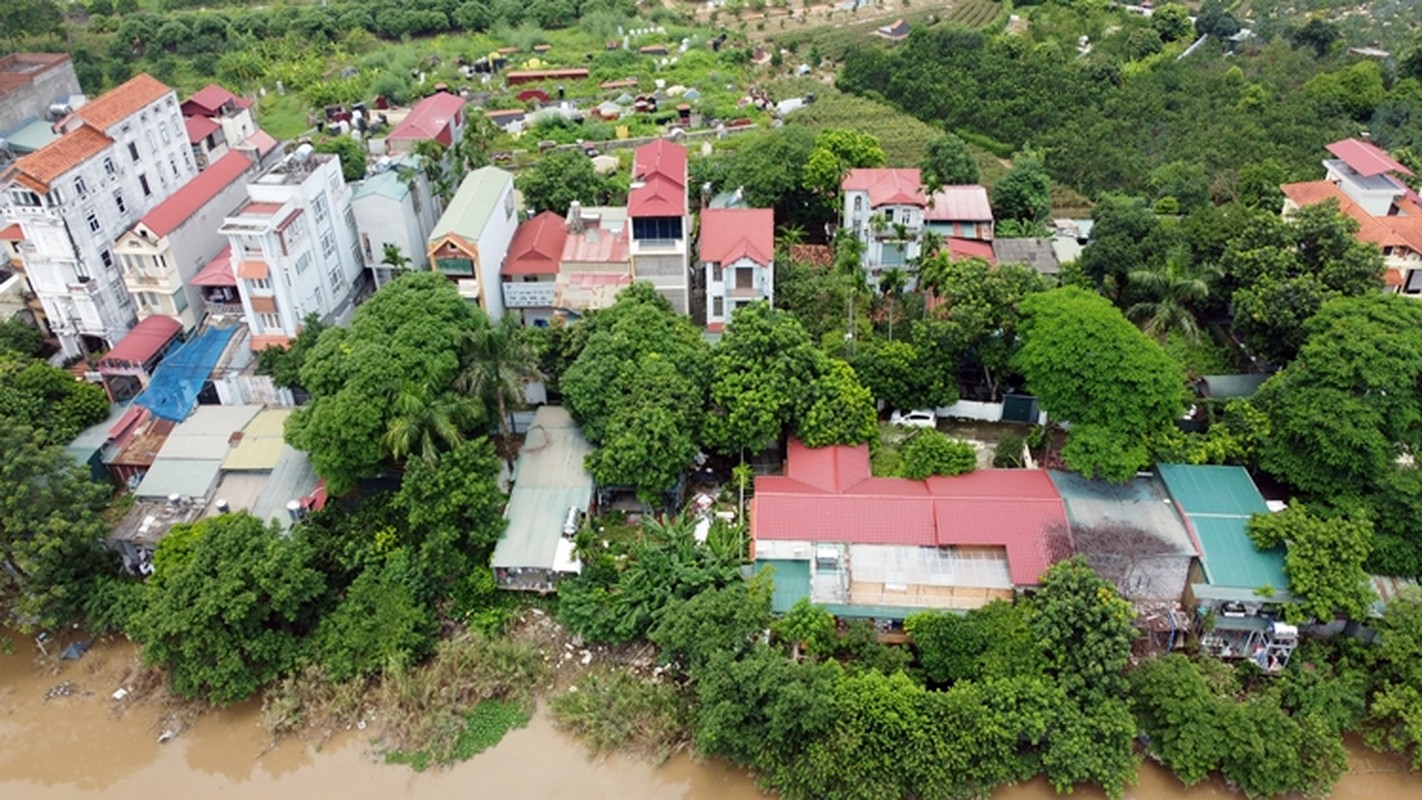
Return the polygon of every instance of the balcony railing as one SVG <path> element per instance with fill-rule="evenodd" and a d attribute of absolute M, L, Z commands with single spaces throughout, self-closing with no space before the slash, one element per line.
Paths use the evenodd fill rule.
<path fill-rule="evenodd" d="M 501 284 L 504 302 L 506 308 L 524 308 L 549 307 L 553 305 L 555 285 L 551 280 L 546 282 L 510 282 Z"/>
<path fill-rule="evenodd" d="M 210 314 L 219 315 L 234 315 L 239 316 L 244 314 L 244 308 L 240 302 L 218 302 L 210 301 L 205 301 L 205 306 Z"/>

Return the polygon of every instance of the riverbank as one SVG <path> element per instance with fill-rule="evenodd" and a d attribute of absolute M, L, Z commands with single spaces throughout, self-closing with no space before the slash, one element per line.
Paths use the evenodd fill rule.
<path fill-rule="evenodd" d="M 463 795 L 530 800 L 576 797 L 580 800 L 751 800 L 765 797 L 747 774 L 718 762 L 701 762 L 681 753 L 659 768 L 626 754 L 593 759 L 580 741 L 557 730 L 548 711 L 540 706 L 527 727 L 512 731 L 495 747 L 453 768 L 420 773 L 379 762 L 367 730 L 339 733 L 320 746 L 295 738 L 274 743 L 262 723 L 260 704 L 255 700 L 192 717 L 190 726 L 166 745 L 156 740 L 174 719 L 174 707 L 156 696 L 121 703 L 110 696 L 137 665 L 137 650 L 125 640 L 99 640 L 82 660 L 63 662 L 38 652 L 28 638 L 12 634 L 15 652 L 0 656 L 0 796 L 34 798 L 149 798 L 155 795 L 254 798 L 337 795 L 348 798 L 430 798 Z M 1375 753 L 1349 739 L 1349 768 L 1330 796 L 1339 800 L 1409 800 L 1422 795 L 1422 778 L 1407 771 L 1401 759 Z M 1140 800 L 1199 800 L 1237 796 L 1215 780 L 1185 788 L 1167 770 L 1147 763 L 1126 796 Z M 1057 796 L 1041 780 L 995 790 L 993 800 L 1046 800 Z M 1101 800 L 1100 790 L 1083 787 L 1074 798 Z"/>

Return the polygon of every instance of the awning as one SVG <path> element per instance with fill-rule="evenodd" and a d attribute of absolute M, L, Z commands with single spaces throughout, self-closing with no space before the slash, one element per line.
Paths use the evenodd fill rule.
<path fill-rule="evenodd" d="M 144 364 L 159 354 L 168 343 L 173 340 L 181 329 L 181 324 L 170 317 L 159 315 L 152 315 L 141 321 L 110 350 L 99 362 L 100 368 L 107 366 L 122 368 Z"/>
<path fill-rule="evenodd" d="M 236 278 L 233 273 L 231 262 L 231 250 L 230 246 L 226 248 L 204 267 L 194 278 L 189 281 L 190 285 L 216 287 L 236 287 Z"/>
<path fill-rule="evenodd" d="M 1384 279 L 1385 285 L 1393 287 L 1400 287 L 1404 285 L 1403 276 L 1399 270 L 1390 269 L 1385 271 Z"/>
<path fill-rule="evenodd" d="M 282 334 L 268 334 L 266 335 L 253 335 L 251 338 L 251 349 L 255 352 L 260 352 L 270 347 L 278 347 L 285 348 L 290 345 L 291 338 Z"/>
<path fill-rule="evenodd" d="M 266 262 L 258 259 L 245 259 L 240 261 L 237 270 L 237 277 L 248 280 L 264 280 L 269 278 L 269 268 Z"/>
<path fill-rule="evenodd" d="M 14 223 L 0 230 L 0 241 L 23 241 L 25 237 L 19 223 Z"/>
<path fill-rule="evenodd" d="M 262 296 L 250 296 L 250 306 L 253 312 L 261 314 L 266 313 L 277 313 L 277 306 L 274 297 Z"/>

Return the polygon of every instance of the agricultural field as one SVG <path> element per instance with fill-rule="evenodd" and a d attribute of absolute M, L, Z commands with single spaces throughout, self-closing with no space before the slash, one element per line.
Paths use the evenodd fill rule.
<path fill-rule="evenodd" d="M 791 22 L 776 30 L 772 27 L 763 34 L 778 46 L 804 54 L 814 52 L 826 60 L 837 61 L 852 47 L 876 44 L 891 46 L 888 42 L 874 35 L 875 30 L 900 18 L 911 24 L 929 24 L 952 25 L 971 28 L 983 28 L 1006 23 L 1003 4 L 991 0 L 960 0 L 956 2 L 940 3 L 916 0 L 910 5 L 900 7 L 886 6 L 882 9 L 866 5 L 855 12 L 843 10 L 830 11 L 828 16 L 819 16 L 813 10 L 803 23 Z"/>

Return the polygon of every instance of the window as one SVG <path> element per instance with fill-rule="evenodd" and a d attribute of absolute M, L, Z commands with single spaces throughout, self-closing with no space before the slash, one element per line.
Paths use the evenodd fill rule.
<path fill-rule="evenodd" d="M 854 204 L 853 204 L 855 212 L 863 212 L 863 197 L 860 195 L 856 195 L 854 198 Z"/>
<path fill-rule="evenodd" d="M 423 203 L 420 190 L 412 190 L 411 193 L 412 201 L 412 205 L 414 212 L 417 216 L 421 214 L 423 209 Z"/>
<path fill-rule="evenodd" d="M 159 130 L 161 140 L 165 145 L 171 142 L 171 137 L 168 128 L 160 125 Z"/>
<path fill-rule="evenodd" d="M 12 201 L 15 205 L 27 207 L 41 207 L 42 203 L 38 194 L 25 190 L 17 189 L 11 191 L 10 195 Z"/>
<path fill-rule="evenodd" d="M 185 311 L 189 305 L 186 291 L 181 289 L 173 295 L 176 313 L 181 313 Z"/>
<path fill-rule="evenodd" d="M 85 182 L 82 177 L 76 177 L 73 184 L 76 193 L 80 198 L 87 196 L 88 190 Z"/>
<path fill-rule="evenodd" d="M 176 158 L 170 158 L 169 162 L 173 177 L 176 179 L 180 177 L 180 172 L 178 167 Z"/>
<path fill-rule="evenodd" d="M 365 263 L 369 263 L 373 261 L 373 257 L 370 240 L 368 235 L 361 232 L 360 237 Z"/>
<path fill-rule="evenodd" d="M 254 290 L 271 291 L 271 284 L 269 279 L 249 279 L 250 288 Z"/>
<path fill-rule="evenodd" d="M 1417 294 L 1422 293 L 1422 270 L 1415 269 L 1408 270 L 1404 292 L 1408 294 Z"/>
<path fill-rule="evenodd" d="M 743 268 L 735 270 L 735 289 L 754 289 L 754 270 L 751 268 Z"/>
<path fill-rule="evenodd" d="M 356 229 L 356 225 L 354 217 L 353 208 L 348 206 L 345 210 L 344 215 L 345 224 L 348 231 L 353 231 Z"/>
<path fill-rule="evenodd" d="M 712 273 L 711 282 L 716 283 L 722 282 L 724 280 L 722 263 L 717 262 L 712 264 Z"/>
<path fill-rule="evenodd" d="M 309 252 L 305 252 L 296 260 L 296 269 L 298 274 L 302 273 L 310 266 L 311 256 Z"/>
<path fill-rule="evenodd" d="M 126 204 L 121 191 L 116 190 L 113 195 L 118 210 L 120 214 L 126 214 L 127 212 Z"/>
<path fill-rule="evenodd" d="M 112 252 L 107 249 L 103 249 L 100 254 L 102 262 L 105 268 L 110 269 L 114 268 L 114 258 Z"/>
<path fill-rule="evenodd" d="M 193 167 L 193 160 L 191 150 L 184 150 L 183 152 L 186 165 L 190 171 Z"/>
<path fill-rule="evenodd" d="M 328 279 L 334 296 L 339 296 L 344 287 L 344 282 L 339 264 L 330 270 L 328 274 Z"/>
<path fill-rule="evenodd" d="M 140 158 L 138 149 L 136 144 L 130 141 L 127 146 L 132 161 L 137 162 Z"/>
<path fill-rule="evenodd" d="M 149 146 L 149 150 L 156 152 L 157 150 L 157 144 L 154 136 L 151 130 L 146 132 L 146 138 Z"/>
<path fill-rule="evenodd" d="M 140 174 L 139 176 L 139 180 L 144 196 L 147 197 L 153 195 L 148 181 L 146 175 Z"/>
<path fill-rule="evenodd" d="M 105 172 L 109 177 L 113 177 L 117 175 L 117 169 L 113 159 L 105 157 L 103 164 Z"/>
<path fill-rule="evenodd" d="M 280 322 L 279 315 L 272 313 L 263 313 L 258 315 L 261 326 L 265 329 L 276 329 L 280 328 Z"/>
<path fill-rule="evenodd" d="M 316 221 L 320 222 L 326 219 L 328 212 L 328 205 L 324 196 L 319 195 L 314 199 L 313 206 Z"/>
<path fill-rule="evenodd" d="M 75 271 L 78 278 L 82 280 L 87 280 L 90 276 L 86 265 L 81 259 L 75 263 Z"/>
<path fill-rule="evenodd" d="M 324 232 L 321 237 L 322 250 L 325 256 L 329 258 L 335 254 L 336 247 L 333 233 L 328 232 Z"/>
<path fill-rule="evenodd" d="M 94 233 L 100 232 L 101 226 L 96 213 L 93 209 L 86 212 L 86 222 L 90 231 Z"/>
<path fill-rule="evenodd" d="M 716 296 L 712 298 L 712 317 L 719 319 L 724 316 L 724 298 L 720 296 Z"/>

